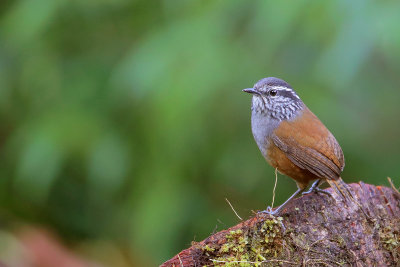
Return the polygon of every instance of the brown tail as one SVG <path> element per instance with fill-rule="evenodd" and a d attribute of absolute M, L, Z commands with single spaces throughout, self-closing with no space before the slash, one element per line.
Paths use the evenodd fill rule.
<path fill-rule="evenodd" d="M 335 180 L 327 179 L 327 181 L 330 185 L 335 191 L 338 195 L 341 195 L 343 199 L 347 202 L 347 201 L 351 201 L 359 205 L 360 204 L 356 201 L 347 184 L 339 177 L 339 178 Z"/>
<path fill-rule="evenodd" d="M 346 202 L 347 204 L 349 200 L 350 201 L 356 204 L 362 211 L 367 218 L 370 218 L 369 214 L 368 216 L 367 214 L 361 205 L 354 197 L 347 184 L 339 177 L 338 179 L 334 180 L 327 179 L 327 181 L 337 194 L 342 196 Z"/>

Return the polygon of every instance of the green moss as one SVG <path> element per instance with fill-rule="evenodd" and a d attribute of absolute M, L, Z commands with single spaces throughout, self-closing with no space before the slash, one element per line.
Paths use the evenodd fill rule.
<path fill-rule="evenodd" d="M 208 244 L 204 247 L 203 248 L 204 251 L 213 252 L 215 251 L 215 248 L 210 247 Z"/>
<path fill-rule="evenodd" d="M 281 255 L 282 247 L 282 217 L 271 218 L 259 223 L 254 227 L 246 230 L 245 232 L 240 229 L 232 231 L 225 235 L 226 241 L 223 245 L 209 244 L 205 245 L 202 250 L 213 262 L 215 266 L 241 266 L 245 267 L 250 266 L 259 266 L 268 259 L 276 259 Z"/>
<path fill-rule="evenodd" d="M 385 249 L 389 251 L 394 251 L 400 248 L 400 233 L 396 231 L 395 231 L 390 227 L 386 227 L 382 229 L 381 229 L 380 233 L 379 233 L 382 244 Z"/>
<path fill-rule="evenodd" d="M 336 239 L 337 243 L 338 243 L 339 247 L 344 248 L 346 245 L 346 243 L 343 237 L 339 235 L 338 235 Z"/>

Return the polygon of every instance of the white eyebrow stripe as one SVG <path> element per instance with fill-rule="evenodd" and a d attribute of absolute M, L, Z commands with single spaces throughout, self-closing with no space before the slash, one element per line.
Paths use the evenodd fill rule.
<path fill-rule="evenodd" d="M 293 96 L 297 98 L 297 99 L 301 99 L 300 98 L 294 91 L 294 90 L 288 88 L 283 86 L 271 86 L 272 89 L 280 90 L 283 91 L 292 92 Z"/>
<path fill-rule="evenodd" d="M 293 90 L 283 86 L 271 86 L 271 88 L 279 90 L 288 91 L 293 91 Z"/>

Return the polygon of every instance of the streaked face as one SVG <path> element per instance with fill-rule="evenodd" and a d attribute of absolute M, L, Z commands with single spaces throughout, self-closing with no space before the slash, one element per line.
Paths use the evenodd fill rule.
<path fill-rule="evenodd" d="M 281 120 L 286 119 L 290 119 L 294 115 L 302 108 L 303 104 L 299 97 L 289 84 L 282 80 L 276 78 L 270 77 L 262 79 L 255 84 L 253 88 L 246 89 L 243 91 L 253 94 L 252 105 L 252 111 L 259 113 L 265 113 L 274 118 Z"/>

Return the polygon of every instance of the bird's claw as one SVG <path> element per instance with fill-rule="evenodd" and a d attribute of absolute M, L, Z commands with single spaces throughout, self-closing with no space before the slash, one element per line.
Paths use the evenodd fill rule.
<path fill-rule="evenodd" d="M 307 191 L 302 193 L 302 195 L 304 195 L 309 194 L 314 192 L 318 194 L 318 193 L 322 193 L 331 196 L 329 195 L 331 194 L 326 191 L 322 189 L 318 188 L 313 188 Z"/>
<path fill-rule="evenodd" d="M 265 210 L 257 212 L 260 214 L 276 215 L 278 213 L 278 209 L 273 210 L 272 207 L 268 206 Z"/>

